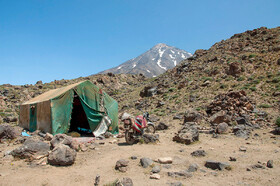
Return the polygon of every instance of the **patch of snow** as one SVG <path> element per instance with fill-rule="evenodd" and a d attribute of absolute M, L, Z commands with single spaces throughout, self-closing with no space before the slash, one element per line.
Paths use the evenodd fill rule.
<path fill-rule="evenodd" d="M 172 60 L 174 64 L 175 67 L 177 65 L 177 61 L 176 60 Z"/>
<path fill-rule="evenodd" d="M 186 58 L 184 54 L 182 52 L 181 56 L 184 60 Z"/>
<path fill-rule="evenodd" d="M 153 77 L 156 77 L 154 74 Z"/>
<path fill-rule="evenodd" d="M 136 64 L 134 64 L 132 68 L 135 68 L 136 66 Z"/>
<path fill-rule="evenodd" d="M 171 51 L 173 54 L 176 53 L 172 50 Z"/>
<path fill-rule="evenodd" d="M 190 53 L 187 54 L 190 56 L 192 56 L 192 54 Z"/>
<path fill-rule="evenodd" d="M 166 71 L 168 69 L 165 67 L 161 66 L 161 60 L 160 58 L 157 62 L 157 64 L 158 66 Z"/>
<path fill-rule="evenodd" d="M 145 70 L 149 73 L 151 73 L 149 70 Z"/>
<path fill-rule="evenodd" d="M 122 66 L 121 66 L 117 68 L 118 70 L 122 68 Z"/>
<path fill-rule="evenodd" d="M 173 57 L 170 53 L 169 55 L 171 59 L 175 59 L 175 57 Z"/>
<path fill-rule="evenodd" d="M 151 59 L 154 60 L 155 60 L 155 58 Z"/>
<path fill-rule="evenodd" d="M 164 49 L 162 52 L 160 47 L 159 51 L 160 59 L 165 51 Z"/>

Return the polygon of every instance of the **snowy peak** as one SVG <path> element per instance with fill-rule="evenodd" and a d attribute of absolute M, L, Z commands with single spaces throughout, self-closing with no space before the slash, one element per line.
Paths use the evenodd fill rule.
<path fill-rule="evenodd" d="M 134 74 L 140 74 L 140 73 L 146 76 L 147 77 L 155 77 L 163 73 L 169 69 L 173 68 L 177 65 L 183 60 L 191 56 L 192 56 L 192 54 L 180 49 L 170 46 L 167 45 L 163 43 L 159 43 L 146 52 L 137 57 L 127 61 L 117 67 L 101 72 L 102 73 L 106 73 L 111 72 L 117 74 L 123 73 Z"/>

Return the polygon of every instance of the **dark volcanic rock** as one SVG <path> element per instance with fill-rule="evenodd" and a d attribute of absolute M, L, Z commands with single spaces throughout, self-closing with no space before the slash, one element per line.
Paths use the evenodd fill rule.
<path fill-rule="evenodd" d="M 267 165 L 268 168 L 273 168 L 273 160 L 268 160 Z"/>
<path fill-rule="evenodd" d="M 216 129 L 216 133 L 221 134 L 227 133 L 228 129 L 228 124 L 224 122 L 219 124 L 218 125 Z"/>
<path fill-rule="evenodd" d="M 74 149 L 75 149 L 75 145 L 76 145 L 71 136 L 67 136 L 66 134 L 56 134 L 52 139 L 50 142 L 52 148 L 54 148 L 59 145 L 62 144 L 66 145 Z"/>
<path fill-rule="evenodd" d="M 177 178 L 178 177 L 188 178 L 192 177 L 192 173 L 191 173 L 186 170 L 182 170 L 184 171 L 174 172 L 168 172 L 168 176 Z"/>
<path fill-rule="evenodd" d="M 13 150 L 11 153 L 14 157 L 17 157 L 22 159 L 27 158 L 32 158 L 32 156 L 36 156 L 43 155 L 43 156 L 48 155 L 48 150 L 49 152 L 50 148 L 49 144 L 46 143 L 41 141 L 37 141 L 32 139 L 27 139 L 22 146 L 19 147 Z"/>
<path fill-rule="evenodd" d="M 144 143 L 157 143 L 155 142 L 159 141 L 159 134 L 143 134 L 142 138 L 143 138 Z"/>
<path fill-rule="evenodd" d="M 173 142 L 174 141 L 188 145 L 194 142 L 199 140 L 199 134 L 198 130 L 197 125 L 191 122 L 188 122 L 184 124 L 184 125 L 173 138 Z"/>
<path fill-rule="evenodd" d="M 115 167 L 115 169 L 120 171 L 121 172 L 126 172 L 127 170 L 127 168 L 129 161 L 122 159 L 121 159 L 117 161 Z"/>
<path fill-rule="evenodd" d="M 2 124 L 1 126 L 0 124 L 0 140 L 3 139 L 14 139 L 20 134 L 17 134 L 17 131 L 11 126 L 6 124 Z"/>
<path fill-rule="evenodd" d="M 154 163 L 153 160 L 152 160 L 149 158 L 141 158 L 140 161 L 141 166 L 145 168 L 146 168 Z"/>
<path fill-rule="evenodd" d="M 68 146 L 63 144 L 58 144 L 60 145 L 56 145 L 56 146 L 51 152 L 48 157 L 48 163 L 52 165 L 63 166 L 67 166 L 72 165 L 75 161 L 76 155 L 76 151 L 72 149 Z"/>
<path fill-rule="evenodd" d="M 217 124 L 222 123 L 226 122 L 224 123 L 228 123 L 232 120 L 231 119 L 229 115 L 227 115 L 225 111 L 221 111 L 217 113 L 210 117 L 210 119 L 209 119 L 211 124 Z"/>
<path fill-rule="evenodd" d="M 184 117 L 184 123 L 189 122 L 200 122 L 202 119 L 202 117 L 196 110 L 190 109 L 186 111 Z"/>
<path fill-rule="evenodd" d="M 156 130 L 164 130 L 168 129 L 168 125 L 164 124 L 166 123 L 161 122 L 156 126 Z"/>
<path fill-rule="evenodd" d="M 191 155 L 197 157 L 202 157 L 206 156 L 206 152 L 203 150 L 197 150 L 193 152 L 192 151 Z"/>
<path fill-rule="evenodd" d="M 207 160 L 205 164 L 205 167 L 210 168 L 214 170 L 218 169 L 219 170 L 223 170 L 225 169 L 230 170 L 231 168 L 229 164 L 227 163 L 220 162 L 209 160 Z"/>

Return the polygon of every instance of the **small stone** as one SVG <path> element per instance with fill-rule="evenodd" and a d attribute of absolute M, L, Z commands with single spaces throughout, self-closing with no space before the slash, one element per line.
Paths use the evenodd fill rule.
<path fill-rule="evenodd" d="M 158 174 L 152 174 L 151 176 L 150 174 L 150 179 L 155 179 L 159 180 L 160 179 L 160 175 Z"/>
<path fill-rule="evenodd" d="M 169 186 L 182 186 L 184 185 L 180 182 L 176 182 L 172 183 L 168 183 Z"/>
<path fill-rule="evenodd" d="M 206 156 L 206 152 L 203 150 L 197 150 L 193 152 L 192 151 L 191 155 L 197 157 L 201 157 Z"/>
<path fill-rule="evenodd" d="M 144 168 L 146 168 L 154 163 L 153 160 L 152 160 L 149 158 L 141 158 L 140 161 L 141 166 Z"/>
<path fill-rule="evenodd" d="M 196 172 L 198 169 L 198 165 L 194 163 L 195 164 L 191 164 L 188 169 L 187 171 L 190 172 Z"/>
<path fill-rule="evenodd" d="M 236 161 L 236 158 L 234 157 L 229 157 L 229 161 Z"/>
<path fill-rule="evenodd" d="M 157 165 L 153 167 L 151 171 L 153 173 L 159 173 L 161 171 L 161 167 Z"/>
<path fill-rule="evenodd" d="M 171 157 L 165 157 L 163 158 L 159 158 L 158 161 L 159 163 L 164 164 L 172 164 L 173 161 Z"/>
<path fill-rule="evenodd" d="M 130 159 L 135 160 L 137 159 L 137 156 L 131 156 Z"/>
<path fill-rule="evenodd" d="M 47 132 L 44 138 L 45 140 L 50 141 L 52 140 L 53 136 L 52 134 L 48 133 Z"/>
<path fill-rule="evenodd" d="M 242 146 L 239 148 L 239 151 L 244 152 L 248 151 L 247 150 L 247 148 Z"/>
<path fill-rule="evenodd" d="M 267 165 L 268 168 L 273 168 L 273 160 L 268 160 Z"/>
<path fill-rule="evenodd" d="M 205 164 L 205 167 L 210 168 L 214 170 L 218 169 L 219 170 L 225 170 L 223 169 L 231 170 L 231 166 L 227 163 L 223 162 L 219 162 L 210 160 L 207 160 Z"/>
<path fill-rule="evenodd" d="M 121 182 L 122 186 L 133 186 L 133 183 L 131 178 L 126 177 L 124 178 L 123 178 Z"/>

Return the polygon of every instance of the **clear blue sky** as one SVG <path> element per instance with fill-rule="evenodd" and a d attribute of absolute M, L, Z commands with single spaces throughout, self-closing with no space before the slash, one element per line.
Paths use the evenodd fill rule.
<path fill-rule="evenodd" d="M 280 26 L 280 0 L 199 0 L 195 1 L 185 0 L 0 0 L 0 84 L 8 83 L 17 85 L 22 84 L 33 84 L 37 81 L 49 82 L 58 79 L 69 79 L 91 75 L 118 65 L 141 54 L 158 43 L 163 43 L 180 48 L 192 53 L 198 49 L 207 49 L 215 43 L 228 38 L 234 34 L 264 26 L 271 28 Z"/>

